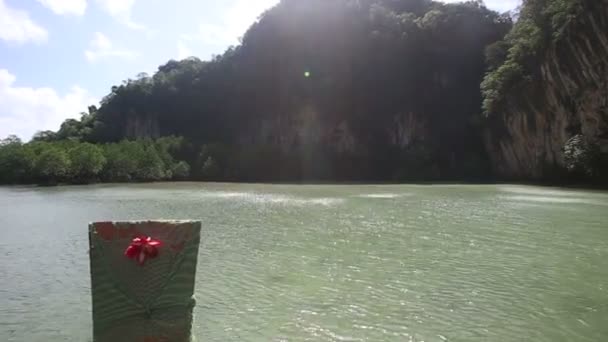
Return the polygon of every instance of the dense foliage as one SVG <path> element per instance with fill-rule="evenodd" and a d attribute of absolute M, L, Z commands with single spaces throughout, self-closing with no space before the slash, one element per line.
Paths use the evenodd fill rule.
<path fill-rule="evenodd" d="M 599 145 L 594 141 L 588 141 L 583 135 L 579 134 L 568 140 L 564 146 L 564 156 L 566 168 L 572 177 L 580 179 L 595 179 L 599 182 L 605 183 L 606 179 L 601 179 L 608 169 L 608 161 L 605 154 L 601 153 Z"/>
<path fill-rule="evenodd" d="M 54 142 L 35 141 L 25 144 L 16 137 L 12 136 L 0 141 L 0 184 L 33 183 L 47 184 L 68 183 L 86 183 L 100 181 L 112 182 L 135 181 L 153 181 L 177 179 L 183 179 L 189 177 L 190 167 L 186 162 L 175 159 L 183 145 L 183 139 L 172 137 L 167 137 L 154 141 L 150 140 L 126 141 L 121 142 L 95 145 L 89 143 L 65 140 Z"/>
<path fill-rule="evenodd" d="M 187 144 L 182 156 L 193 167 L 191 174 L 197 178 L 245 180 L 353 179 L 386 180 L 478 177 L 487 173 L 480 127 L 481 95 L 479 85 L 486 69 L 484 51 L 486 46 L 501 39 L 511 27 L 510 18 L 488 10 L 481 1 L 450 4 L 428 0 L 282 0 L 247 31 L 241 44 L 205 63 L 194 57 L 161 65 L 154 75 L 141 74 L 114 87 L 97 108 L 93 107 L 78 120 L 67 120 L 57 132 L 40 132 L 35 141 L 76 141 L 102 144 L 131 139 L 183 136 Z M 403 144 L 391 140 L 387 132 L 394 129 L 396 117 L 410 114 L 425 128 Z M 135 174 L 138 179 L 163 179 L 154 156 L 150 155 Z M 129 169 L 131 161 L 107 158 L 105 169 L 112 170 L 117 162 L 121 170 Z M 353 141 L 349 148 L 339 148 L 339 139 Z M 175 170 L 183 176 L 187 168 L 181 166 Z M 342 135 L 336 127 L 348 127 Z M 78 177 L 90 178 L 87 170 Z M 127 178 L 122 173 L 114 178 Z"/>
<path fill-rule="evenodd" d="M 505 39 L 492 44 L 486 49 L 489 71 L 482 83 L 482 90 L 484 97 L 483 108 L 486 115 L 490 115 L 505 107 L 507 94 L 521 95 L 526 91 L 526 87 L 530 86 L 539 72 L 539 64 L 543 59 L 546 51 L 550 44 L 560 39 L 568 26 L 582 10 L 582 0 L 525 0 L 518 15 L 518 19 L 512 30 L 506 35 Z"/>
<path fill-rule="evenodd" d="M 80 120 L 66 120 L 57 132 L 39 132 L 29 144 L 6 140 L 0 150 L 0 182 L 72 182 L 184 179 L 237 180 L 249 181 L 318 179 L 383 180 L 479 179 L 491 174 L 482 138 L 484 116 L 504 105 L 505 93 L 527 81 L 544 49 L 552 39 L 557 39 L 579 9 L 577 0 L 525 0 L 514 27 L 510 15 L 489 11 L 480 0 L 455 3 L 421 0 L 284 0 L 268 11 L 244 34 L 241 44 L 206 62 L 193 57 L 160 66 L 154 75 L 141 74 L 116 86 L 102 100 L 99 108 L 92 105 Z"/>

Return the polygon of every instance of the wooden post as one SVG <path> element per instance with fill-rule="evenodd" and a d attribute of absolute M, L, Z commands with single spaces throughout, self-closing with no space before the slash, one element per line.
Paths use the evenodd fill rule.
<path fill-rule="evenodd" d="M 93 312 L 93 336 L 95 342 L 184 342 L 191 341 L 191 330 L 195 303 L 194 292 L 197 259 L 200 240 L 201 223 L 192 221 L 146 221 L 144 222 L 104 222 L 92 223 L 89 228 L 91 285 Z"/>

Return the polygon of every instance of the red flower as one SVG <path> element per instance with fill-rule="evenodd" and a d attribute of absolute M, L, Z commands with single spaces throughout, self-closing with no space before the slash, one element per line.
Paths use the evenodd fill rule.
<path fill-rule="evenodd" d="M 147 258 L 153 258 L 157 257 L 159 253 L 158 248 L 162 246 L 161 241 L 153 239 L 150 237 L 135 237 L 127 248 L 124 253 L 125 256 L 132 259 L 136 259 L 139 264 L 143 266 Z"/>

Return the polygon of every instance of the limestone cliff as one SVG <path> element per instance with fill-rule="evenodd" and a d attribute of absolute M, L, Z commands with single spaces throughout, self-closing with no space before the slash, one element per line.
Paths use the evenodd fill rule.
<path fill-rule="evenodd" d="M 371 137 L 353 128 L 353 124 L 345 117 L 329 120 L 324 117 L 326 113 L 321 113 L 312 106 L 308 106 L 287 115 L 278 115 L 273 118 L 258 121 L 255 126 L 240 134 L 239 143 L 243 145 L 251 144 L 256 145 L 268 144 L 278 146 L 284 153 L 295 153 L 299 149 L 308 146 L 321 146 L 329 152 L 338 154 L 365 155 L 369 154 L 369 141 Z M 412 112 L 392 114 L 383 126 L 380 135 L 383 139 L 381 143 L 390 148 L 405 150 L 414 142 L 424 141 L 429 134 L 427 130 L 424 115 L 417 115 Z"/>
<path fill-rule="evenodd" d="M 566 169 L 564 157 L 564 145 L 572 137 L 581 134 L 588 142 L 598 146 L 603 153 L 608 153 L 608 0 L 587 0 L 580 2 L 584 9 L 565 29 L 560 39 L 552 41 L 529 81 L 521 89 L 515 89 L 506 97 L 506 104 L 497 115 L 493 115 L 488 119 L 485 141 L 495 172 L 499 177 L 511 179 L 545 180 L 559 178 Z"/>
<path fill-rule="evenodd" d="M 154 117 L 149 115 L 143 116 L 131 115 L 127 115 L 125 124 L 124 129 L 124 136 L 130 139 L 149 138 L 155 139 L 160 137 L 160 131 L 158 119 Z"/>

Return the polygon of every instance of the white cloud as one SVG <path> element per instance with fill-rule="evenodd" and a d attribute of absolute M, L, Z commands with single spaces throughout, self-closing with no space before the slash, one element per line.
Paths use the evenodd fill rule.
<path fill-rule="evenodd" d="M 87 0 L 36 0 L 41 4 L 49 9 L 56 14 L 61 15 L 70 15 L 81 16 L 85 13 L 87 5 Z"/>
<path fill-rule="evenodd" d="M 7 6 L 4 2 L 4 0 L 0 0 L 0 39 L 2 40 L 23 43 L 30 41 L 39 43 L 47 40 L 48 34 L 46 30 L 31 20 L 28 13 L 22 10 L 14 9 Z"/>
<path fill-rule="evenodd" d="M 521 4 L 522 0 L 483 0 L 488 8 L 492 9 L 501 13 L 515 9 Z M 441 1 L 450 3 L 461 2 L 465 0 L 442 0 Z"/>
<path fill-rule="evenodd" d="M 178 41 L 177 46 L 178 59 L 180 60 L 193 56 L 193 53 L 191 49 L 182 41 Z"/>
<path fill-rule="evenodd" d="M 96 62 L 103 59 L 112 58 L 117 58 L 122 59 L 131 60 L 135 59 L 138 55 L 138 53 L 132 50 L 116 48 L 107 36 L 100 32 L 96 32 L 92 40 L 89 45 L 89 48 L 84 52 L 85 56 L 89 62 Z"/>
<path fill-rule="evenodd" d="M 146 27 L 132 20 L 132 8 L 134 5 L 136 0 L 96 0 L 99 6 L 106 12 L 111 16 L 128 27 L 132 29 L 139 30 L 146 30 Z"/>
<path fill-rule="evenodd" d="M 516 9 L 520 4 L 521 6 L 521 0 L 486 0 L 485 2 L 488 8 L 490 8 L 498 11 L 499 12 L 504 12 Z"/>
<path fill-rule="evenodd" d="M 194 35 L 186 35 L 182 37 L 186 41 L 199 41 L 206 44 L 221 45 L 236 45 L 239 38 L 243 36 L 246 31 L 258 18 L 264 11 L 277 4 L 280 0 L 236 0 L 219 18 L 219 23 L 215 24 L 201 24 L 198 32 Z"/>
<path fill-rule="evenodd" d="M 79 113 L 85 111 L 89 105 L 96 104 L 98 101 L 82 88 L 77 86 L 72 87 L 68 93 L 62 96 L 51 88 L 36 88 L 15 86 L 16 77 L 5 69 L 0 69 L 0 139 L 10 134 L 15 134 L 25 139 L 30 139 L 37 130 L 57 130 L 65 118 L 79 118 Z"/>

